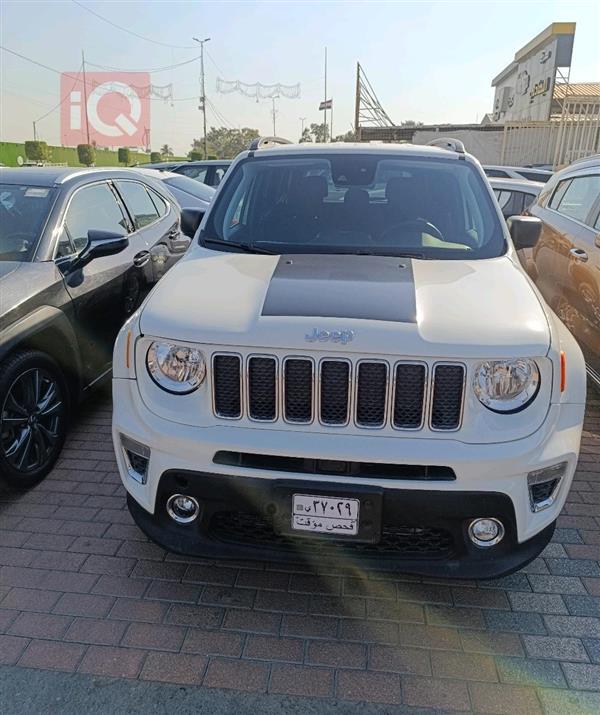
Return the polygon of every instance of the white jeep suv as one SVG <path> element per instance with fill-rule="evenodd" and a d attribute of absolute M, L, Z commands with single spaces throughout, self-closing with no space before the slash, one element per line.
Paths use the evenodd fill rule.
<path fill-rule="evenodd" d="M 192 247 L 123 328 L 115 345 L 113 437 L 119 468 L 134 519 L 148 536 L 169 550 L 191 555 L 240 558 L 328 560 L 430 575 L 489 577 L 513 571 L 537 556 L 550 539 L 573 477 L 579 449 L 585 401 L 585 369 L 580 349 L 521 268 L 514 247 L 532 246 L 539 236 L 539 220 L 531 217 L 510 218 L 510 234 L 479 163 L 455 140 L 432 147 L 338 144 L 253 146 L 234 161 L 198 229 Z"/>

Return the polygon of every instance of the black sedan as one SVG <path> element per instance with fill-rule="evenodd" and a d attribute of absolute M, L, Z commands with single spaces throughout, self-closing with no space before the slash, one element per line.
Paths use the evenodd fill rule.
<path fill-rule="evenodd" d="M 155 169 L 162 171 L 168 171 L 184 175 L 199 182 L 215 188 L 219 185 L 223 177 L 231 164 L 231 160 L 225 159 L 219 159 L 217 160 L 208 160 L 177 162 L 161 162 L 153 164 L 151 163 L 141 165 L 137 168 Z"/>
<path fill-rule="evenodd" d="M 193 207 L 206 211 L 216 191 L 214 188 L 183 175 L 167 171 L 161 171 L 154 169 L 150 169 L 139 167 L 134 170 L 149 178 L 162 182 L 164 186 L 168 189 L 182 208 Z"/>
<path fill-rule="evenodd" d="M 45 476 L 58 458 L 65 436 L 69 414 L 85 392 L 110 373 L 113 342 L 123 322 L 133 313 L 152 286 L 185 252 L 203 211 L 188 208 L 183 214 L 161 183 L 126 170 L 51 168 L 1 169 L 0 181 L 0 474 L 15 487 L 30 487 Z"/>

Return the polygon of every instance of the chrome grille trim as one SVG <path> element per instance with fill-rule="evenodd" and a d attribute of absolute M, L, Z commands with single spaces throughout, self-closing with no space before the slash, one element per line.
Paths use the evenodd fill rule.
<path fill-rule="evenodd" d="M 270 424 L 280 421 L 291 425 L 306 426 L 317 423 L 331 428 L 353 426 L 361 430 L 376 430 L 390 429 L 396 432 L 415 432 L 427 428 L 434 432 L 457 432 L 462 426 L 466 399 L 467 365 L 459 361 L 389 360 L 378 358 L 358 358 L 354 360 L 330 355 L 317 359 L 305 354 L 291 354 L 281 358 L 271 353 L 250 353 L 244 356 L 233 351 L 217 351 L 211 354 L 212 373 L 210 377 L 213 413 L 217 418 L 225 420 L 239 420 L 244 417 L 252 422 Z M 378 425 L 361 423 L 358 418 L 359 372 L 361 364 L 383 364 L 386 369 L 386 391 L 383 422 Z M 458 424 L 451 427 L 435 427 L 433 419 L 434 411 L 435 376 L 438 366 L 454 366 L 462 369 L 462 391 L 460 397 Z M 421 400 L 421 419 L 419 426 L 395 426 L 395 402 L 398 389 L 397 373 L 398 367 L 413 365 L 423 368 L 423 394 Z M 289 419 L 286 412 L 286 389 L 285 368 L 287 361 L 307 361 L 311 366 L 311 420 Z M 348 365 L 347 403 L 344 422 L 332 422 L 322 419 L 322 380 L 323 364 L 330 362 Z M 275 418 L 263 419 L 251 416 L 250 366 L 252 358 L 261 358 L 273 361 L 275 368 Z M 215 359 L 220 356 L 237 358 L 239 362 L 241 414 L 234 417 L 220 414 L 217 409 L 215 370 Z M 413 409 L 417 408 L 416 402 Z"/>

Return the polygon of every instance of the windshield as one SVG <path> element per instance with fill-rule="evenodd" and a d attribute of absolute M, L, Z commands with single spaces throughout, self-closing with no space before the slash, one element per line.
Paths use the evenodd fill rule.
<path fill-rule="evenodd" d="M 215 192 L 215 190 L 208 186 L 186 176 L 182 175 L 170 177 L 163 180 L 166 185 L 179 190 L 207 202 L 210 202 Z"/>
<path fill-rule="evenodd" d="M 347 154 L 248 159 L 237 165 L 220 195 L 201 238 L 208 247 L 216 247 L 210 240 L 231 244 L 276 253 L 371 253 L 381 255 L 409 254 L 426 258 L 459 259 L 486 258 L 503 254 L 506 249 L 501 223 L 483 179 L 471 163 L 465 161 L 431 158 L 382 156 L 356 153 Z"/>
<path fill-rule="evenodd" d="M 50 209 L 53 195 L 53 190 L 47 187 L 40 187 L 28 185 L 0 184 L 0 261 L 19 261 L 23 262 L 31 260 L 36 246 Z"/>

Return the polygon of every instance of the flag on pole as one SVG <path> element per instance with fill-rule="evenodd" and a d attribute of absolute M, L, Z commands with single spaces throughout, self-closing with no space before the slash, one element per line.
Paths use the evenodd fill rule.
<path fill-rule="evenodd" d="M 319 106 L 320 111 L 333 109 L 332 108 L 333 101 L 334 100 L 330 99 L 328 100 L 322 101 Z"/>

